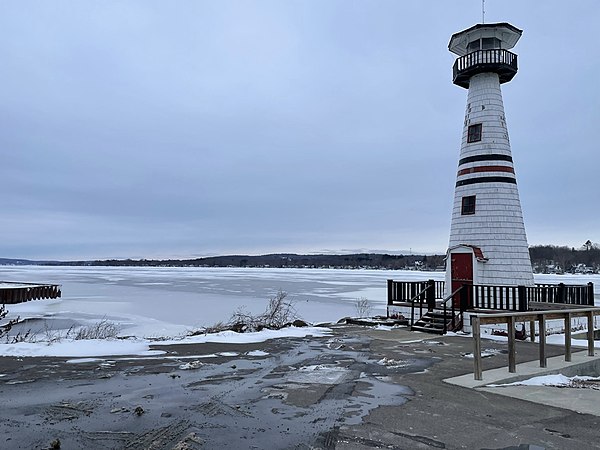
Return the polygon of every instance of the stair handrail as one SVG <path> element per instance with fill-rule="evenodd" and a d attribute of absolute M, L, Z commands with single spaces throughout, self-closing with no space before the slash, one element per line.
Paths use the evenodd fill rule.
<path fill-rule="evenodd" d="M 463 289 L 466 286 L 464 285 L 458 288 L 448 296 L 442 300 L 443 307 L 444 321 L 443 333 L 446 334 L 447 332 L 446 315 L 447 317 L 447 302 L 453 299 L 455 295 Z M 456 328 L 455 327 L 455 311 L 454 300 L 451 304 L 452 322 L 452 329 Z"/>
<path fill-rule="evenodd" d="M 417 294 L 410 300 L 411 304 L 411 317 L 410 326 L 412 327 L 414 324 L 414 311 L 415 303 L 416 299 L 423 295 L 429 288 L 428 284 L 424 289 Z M 420 306 L 419 308 L 420 316 L 422 316 L 423 301 L 420 301 Z"/>

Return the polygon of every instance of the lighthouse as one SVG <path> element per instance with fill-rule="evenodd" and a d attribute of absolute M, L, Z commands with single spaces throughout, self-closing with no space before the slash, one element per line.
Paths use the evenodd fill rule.
<path fill-rule="evenodd" d="M 504 109 L 500 85 L 511 81 L 517 72 L 517 55 L 511 52 L 522 34 L 521 30 L 508 23 L 478 24 L 453 35 L 449 43 L 449 50 L 458 56 L 453 66 L 453 83 L 468 90 L 460 153 L 458 164 L 446 269 L 446 293 L 451 293 L 464 284 L 497 285 L 534 285 L 533 276 Z"/>

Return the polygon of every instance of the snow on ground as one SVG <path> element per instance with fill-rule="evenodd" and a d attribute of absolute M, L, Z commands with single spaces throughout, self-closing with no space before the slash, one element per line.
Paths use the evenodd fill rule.
<path fill-rule="evenodd" d="M 495 355 L 503 353 L 503 351 L 502 350 L 492 349 L 488 349 L 481 351 L 481 357 L 483 358 L 495 356 Z M 463 355 L 462 356 L 468 359 L 474 359 L 474 354 L 472 353 L 467 353 Z"/>
<path fill-rule="evenodd" d="M 27 357 L 73 357 L 82 358 L 125 355 L 152 356 L 165 354 L 167 352 L 160 350 L 150 350 L 150 345 L 156 346 L 179 344 L 216 343 L 242 344 L 247 343 L 260 343 L 270 339 L 287 338 L 299 338 L 309 336 L 326 336 L 330 334 L 328 328 L 316 327 L 288 327 L 280 330 L 264 330 L 253 333 L 236 333 L 232 331 L 159 341 L 151 341 L 144 339 L 69 340 L 65 339 L 58 342 L 23 342 L 12 344 L 0 344 L 0 356 Z M 218 356 L 238 356 L 238 352 L 221 352 Z M 264 356 L 268 353 L 258 351 L 249 356 Z"/>
<path fill-rule="evenodd" d="M 485 386 L 488 387 L 523 386 L 543 386 L 566 387 L 583 387 L 584 382 L 600 382 L 600 377 L 580 376 L 567 377 L 561 374 L 553 374 L 551 375 L 540 376 L 516 382 L 504 384 L 492 384 Z"/>
<path fill-rule="evenodd" d="M 191 343 L 195 344 L 204 343 L 224 343 L 237 344 L 256 343 L 263 342 L 270 339 L 287 338 L 300 338 L 308 336 L 320 337 L 329 336 L 331 331 L 327 328 L 321 327 L 288 327 L 278 330 L 270 330 L 266 329 L 259 332 L 245 333 L 238 333 L 231 331 L 225 331 L 217 333 L 197 335 L 198 336 L 190 336 L 179 339 L 175 339 L 153 342 L 154 345 L 161 345 L 184 344 Z"/>
<path fill-rule="evenodd" d="M 156 350 L 150 350 L 148 341 L 126 340 L 63 340 L 63 341 L 51 343 L 38 342 L 34 343 L 24 342 L 13 344 L 6 344 L 0 345 L 0 356 L 37 357 L 43 356 L 54 357 L 93 357 L 115 355 L 134 355 L 147 356 L 163 354 L 167 352 Z"/>

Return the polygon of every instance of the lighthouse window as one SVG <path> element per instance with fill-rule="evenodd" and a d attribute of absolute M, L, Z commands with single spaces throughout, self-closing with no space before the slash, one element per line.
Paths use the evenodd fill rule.
<path fill-rule="evenodd" d="M 467 48 L 467 52 L 472 52 L 480 50 L 497 49 L 501 49 L 501 43 L 500 39 L 496 38 L 481 38 L 468 43 Z"/>
<path fill-rule="evenodd" d="M 489 49 L 499 49 L 500 47 L 500 40 L 497 38 L 482 38 L 482 44 L 481 48 L 484 50 Z"/>
<path fill-rule="evenodd" d="M 476 51 L 480 49 L 480 40 L 478 39 L 469 43 L 467 48 L 469 53 L 470 52 Z"/>
<path fill-rule="evenodd" d="M 481 141 L 482 137 L 482 124 L 476 124 L 468 126 L 468 130 L 467 141 L 468 143 L 477 142 Z"/>
<path fill-rule="evenodd" d="M 471 215 L 475 214 L 475 212 L 476 196 L 472 195 L 474 196 L 468 196 L 462 197 L 462 203 L 461 214 L 464 215 Z"/>

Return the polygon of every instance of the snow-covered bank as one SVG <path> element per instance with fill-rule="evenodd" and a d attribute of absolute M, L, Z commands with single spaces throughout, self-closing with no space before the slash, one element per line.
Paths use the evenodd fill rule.
<path fill-rule="evenodd" d="M 236 333 L 232 331 L 226 331 L 218 333 L 185 337 L 180 339 L 174 339 L 155 341 L 144 339 L 99 339 L 77 340 L 64 339 L 57 342 L 23 342 L 11 344 L 0 344 L 0 356 L 25 357 L 94 357 L 127 355 L 146 356 L 154 356 L 167 353 L 161 350 L 151 350 L 149 346 L 161 346 L 177 344 L 191 344 L 214 343 L 235 344 L 258 343 L 272 339 L 289 338 L 300 338 L 308 336 L 321 337 L 329 335 L 329 329 L 321 327 L 288 327 L 278 330 L 263 330 L 259 332 L 247 333 Z"/>

